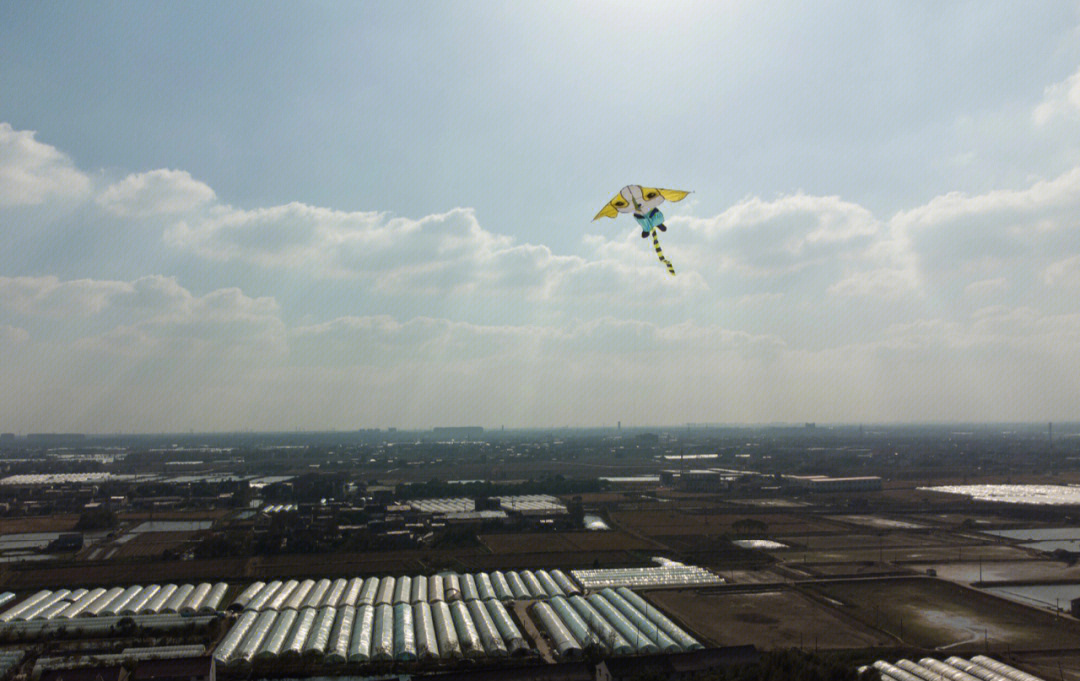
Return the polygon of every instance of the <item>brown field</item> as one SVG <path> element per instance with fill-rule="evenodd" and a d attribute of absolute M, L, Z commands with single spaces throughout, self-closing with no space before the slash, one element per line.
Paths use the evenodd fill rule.
<path fill-rule="evenodd" d="M 607 505 L 623 502 L 631 498 L 630 494 L 620 491 L 586 493 L 575 495 L 563 495 L 559 497 L 564 503 L 572 501 L 575 497 L 579 497 L 583 504 Z"/>
<path fill-rule="evenodd" d="M 4 589 L 18 591 L 41 588 L 76 587 L 90 587 L 175 581 L 227 581 L 246 578 L 243 559 L 219 559 L 195 561 L 148 561 L 139 561 L 43 567 L 30 565 L 15 569 L 8 568 L 0 576 Z"/>
<path fill-rule="evenodd" d="M 614 531 L 575 532 L 563 534 L 576 550 L 587 551 L 655 550 L 662 547 L 657 543 L 633 536 L 623 531 L 616 530 Z"/>
<path fill-rule="evenodd" d="M 650 542 L 633 536 L 622 531 L 601 531 L 591 532 L 579 532 L 498 534 L 480 535 L 481 542 L 493 552 L 500 555 L 526 553 L 598 551 L 655 550 L 661 547 L 654 542 Z"/>
<path fill-rule="evenodd" d="M 111 559 L 118 559 L 134 557 L 160 557 L 165 550 L 177 551 L 192 537 L 197 533 L 191 532 L 154 532 L 139 534 L 133 539 L 118 545 L 117 551 L 111 554 Z"/>
<path fill-rule="evenodd" d="M 306 555 L 283 555 L 248 558 L 197 560 L 161 560 L 159 548 L 163 551 L 163 544 L 154 541 L 151 535 L 151 541 L 139 546 L 143 539 L 135 539 L 119 548 L 110 561 L 91 561 L 74 565 L 9 564 L 0 568 L 0 589 L 21 590 L 46 587 L 118 585 L 159 581 L 223 581 L 307 577 L 427 574 L 446 569 L 462 571 L 482 571 L 533 568 L 580 568 L 649 565 L 647 553 L 637 554 L 620 550 L 582 550 L 568 543 L 566 549 L 541 553 L 529 552 L 494 554 L 480 547 L 444 550 L 415 549 L 395 551 Z M 154 533 L 168 536 L 168 542 L 178 540 L 183 533 Z"/>
<path fill-rule="evenodd" d="M 637 510 L 633 511 L 617 511 L 610 514 L 613 522 L 627 529 L 651 536 L 703 535 L 731 533 L 733 524 L 744 519 L 751 518 L 765 523 L 768 527 L 765 534 L 774 535 L 784 534 L 793 535 L 815 532 L 841 532 L 849 530 L 847 526 L 811 515 L 794 515 L 782 513 L 686 513 L 675 510 Z"/>
<path fill-rule="evenodd" d="M 649 559 L 622 551 L 582 551 L 575 549 L 538 553 L 495 554 L 480 549 L 430 550 L 417 549 L 388 552 L 349 554 L 292 555 L 263 557 L 249 560 L 247 567 L 249 576 L 260 578 L 278 577 L 347 576 L 425 574 L 447 569 L 462 571 L 482 571 L 533 568 L 561 568 L 568 569 L 587 568 L 596 565 L 604 567 L 649 564 Z"/>
<path fill-rule="evenodd" d="M 566 533 L 528 534 L 499 533 L 479 536 L 480 541 L 494 553 L 501 554 L 524 553 L 566 552 L 573 550 L 573 546 L 566 538 Z"/>
<path fill-rule="evenodd" d="M 769 552 L 777 558 L 797 563 L 881 562 L 908 563 L 925 563 L 980 560 L 989 561 L 1016 561 L 1034 559 L 1034 555 L 1021 549 L 999 545 L 962 546 L 894 547 L 885 546 L 881 549 L 875 545 L 865 548 L 841 548 L 830 550 L 816 550 L 808 551 L 784 549 Z"/>
<path fill-rule="evenodd" d="M 880 576 L 905 576 L 911 574 L 910 570 L 893 565 L 871 562 L 863 563 L 821 563 L 817 564 L 785 563 L 785 566 L 813 577 L 857 577 Z"/>
<path fill-rule="evenodd" d="M 985 562 L 970 561 L 958 563 L 915 564 L 906 566 L 921 573 L 930 568 L 936 569 L 939 578 L 960 582 L 975 583 L 981 579 L 985 582 L 1009 582 L 1054 583 L 1069 582 L 1080 583 L 1080 565 L 1071 566 L 1057 561 L 1035 559 L 1017 562 Z"/>
<path fill-rule="evenodd" d="M 809 503 L 792 499 L 774 498 L 761 498 L 759 499 L 732 499 L 727 501 L 734 506 L 745 507 L 751 507 L 761 509 L 791 509 L 805 507 L 810 505 Z"/>
<path fill-rule="evenodd" d="M 568 553 L 520 554 L 510 556 L 488 555 L 478 555 L 471 558 L 465 565 L 466 569 L 485 571 L 530 568 L 543 568 L 548 569 L 561 568 L 565 570 L 599 567 L 645 566 L 654 564 L 643 555 L 620 551 L 573 551 Z"/>
<path fill-rule="evenodd" d="M 700 565 L 714 567 L 722 567 L 773 562 L 768 553 L 759 550 L 736 547 L 724 536 L 683 535 L 670 537 L 662 536 L 656 539 L 680 554 L 681 558 Z"/>
<path fill-rule="evenodd" d="M 175 520 L 180 521 L 215 520 L 226 517 L 235 511 L 228 509 L 206 509 L 202 510 L 186 510 L 143 512 L 120 512 L 117 517 L 121 522 L 144 521 L 150 520 L 159 521 Z"/>
<path fill-rule="evenodd" d="M 694 590 L 666 590 L 649 592 L 646 597 L 712 644 L 720 646 L 750 644 L 766 649 L 781 649 L 790 647 L 844 649 L 891 644 L 890 638 L 848 619 L 798 592 L 788 589 L 751 593 L 723 593 Z"/>
<path fill-rule="evenodd" d="M 976 543 L 990 543 L 971 539 L 957 538 L 943 532 L 921 534 L 908 532 L 889 532 L 880 534 L 850 533 L 831 535 L 796 536 L 792 537 L 784 536 L 776 537 L 776 541 L 786 544 L 794 550 L 801 551 L 822 551 L 849 548 L 863 548 L 883 546 L 887 549 L 891 547 L 917 547 L 969 545 Z"/>
<path fill-rule="evenodd" d="M 58 515 L 15 518 L 0 518 L 0 534 L 51 532 L 62 532 L 73 531 L 80 517 L 76 514 L 56 514 Z"/>
<path fill-rule="evenodd" d="M 926 578 L 899 578 L 895 579 L 843 581 L 813 584 L 807 588 L 835 603 L 846 613 L 868 625 L 896 636 L 908 644 L 923 647 L 949 647 L 958 650 L 981 650 L 987 646 L 1032 649 L 1060 649 L 1080 647 L 1080 624 L 1070 618 L 1059 618 L 1048 613 L 942 580 Z"/>

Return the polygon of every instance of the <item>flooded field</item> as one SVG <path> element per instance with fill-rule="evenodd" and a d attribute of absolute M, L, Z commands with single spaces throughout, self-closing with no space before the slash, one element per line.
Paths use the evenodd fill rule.
<path fill-rule="evenodd" d="M 1029 560 L 1025 561 L 984 561 L 981 566 L 978 562 L 948 563 L 932 563 L 908 565 L 912 569 L 922 573 L 927 569 L 935 569 L 939 578 L 966 583 L 974 583 L 980 581 L 980 571 L 984 582 L 1022 582 L 1026 581 L 1051 583 L 1073 581 L 1080 582 L 1080 566 L 1071 567 L 1060 562 L 1045 560 Z"/>
<path fill-rule="evenodd" d="M 877 516 L 861 515 L 843 515 L 841 516 L 829 516 L 830 519 L 881 529 L 918 529 L 925 528 L 926 525 L 915 522 L 886 518 Z"/>
<path fill-rule="evenodd" d="M 612 529 L 607 524 L 600 516 L 587 514 L 583 516 L 584 528 L 591 531 L 603 531 Z"/>
<path fill-rule="evenodd" d="M 1080 540 L 1080 528 L 1063 527 L 1065 528 L 1034 528 L 999 530 L 984 530 L 982 533 L 1005 538 L 1031 542 L 1057 540 Z"/>
<path fill-rule="evenodd" d="M 1080 624 L 981 592 L 937 579 L 904 579 L 852 581 L 815 584 L 811 589 L 842 604 L 845 611 L 870 626 L 885 631 L 909 644 L 946 650 L 1000 646 L 1020 646 L 1036 649 L 1071 648 L 1080 645 Z"/>
<path fill-rule="evenodd" d="M 877 546 L 871 544 L 863 548 L 841 548 L 822 550 L 815 549 L 806 551 L 786 550 L 778 550 L 774 555 L 780 558 L 797 562 L 816 563 L 833 563 L 846 562 L 851 563 L 874 562 L 912 563 L 931 563 L 953 561 L 1017 561 L 1032 558 L 1030 554 L 1021 549 L 1008 546 L 983 545 L 977 546 L 933 546 L 921 547 L 917 546 L 897 547 L 884 544 Z"/>
<path fill-rule="evenodd" d="M 1014 600 L 1039 607 L 1055 609 L 1060 608 L 1068 611 L 1070 602 L 1073 598 L 1080 598 L 1080 582 L 1071 584 L 1049 584 L 1014 586 L 991 587 L 984 589 L 988 592 Z"/>
<path fill-rule="evenodd" d="M 209 529 L 212 525 L 212 521 L 145 521 L 140 524 L 131 530 L 131 533 L 140 534 L 140 533 L 175 532 L 191 532 Z"/>
<path fill-rule="evenodd" d="M 1080 505 L 1080 486 L 1054 485 L 1008 484 L 992 485 L 963 485 L 920 487 L 919 491 L 927 491 L 963 495 L 978 501 L 993 501 L 1005 503 L 1044 505 Z"/>
<path fill-rule="evenodd" d="M 1071 552 L 1080 552 L 1080 539 L 1074 540 L 1055 540 L 1032 542 L 1021 544 L 1024 547 L 1039 551 L 1050 552 L 1061 550 Z"/>
<path fill-rule="evenodd" d="M 34 533 L 7 534 L 0 537 L 0 553 L 9 554 L 31 553 L 43 550 L 52 542 L 59 538 L 61 532 L 38 532 Z M 106 532 L 83 532 L 84 544 L 89 545 L 105 536 Z"/>
<path fill-rule="evenodd" d="M 787 548 L 787 545 L 776 541 L 760 539 L 752 539 L 748 540 L 734 540 L 732 543 L 742 548 L 757 549 L 778 549 Z"/>
<path fill-rule="evenodd" d="M 820 648 L 846 648 L 887 644 L 890 638 L 845 619 L 830 608 L 793 590 L 778 589 L 759 593 L 722 594 L 685 590 L 670 590 L 650 592 L 648 598 L 710 642 L 717 645 L 753 644 L 764 649 L 781 649 L 793 647 Z"/>

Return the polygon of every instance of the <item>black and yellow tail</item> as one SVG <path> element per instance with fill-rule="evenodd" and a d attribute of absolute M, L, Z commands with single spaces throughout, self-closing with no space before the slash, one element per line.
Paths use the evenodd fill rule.
<path fill-rule="evenodd" d="M 673 265 L 668 261 L 664 255 L 658 240 L 657 232 L 654 228 L 652 231 L 652 242 L 659 260 L 665 265 L 670 275 L 675 276 L 675 271 Z"/>

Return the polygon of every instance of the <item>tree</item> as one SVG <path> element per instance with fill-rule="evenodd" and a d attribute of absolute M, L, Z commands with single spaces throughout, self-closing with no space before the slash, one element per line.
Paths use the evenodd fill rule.
<path fill-rule="evenodd" d="M 84 510 L 81 515 L 74 529 L 81 531 L 90 531 L 116 528 L 118 522 L 116 514 L 112 511 L 103 507 Z"/>
<path fill-rule="evenodd" d="M 743 535 L 758 535 L 766 533 L 768 529 L 768 524 L 762 521 L 750 518 L 745 518 L 735 521 L 732 525 L 732 529 L 736 534 Z"/>

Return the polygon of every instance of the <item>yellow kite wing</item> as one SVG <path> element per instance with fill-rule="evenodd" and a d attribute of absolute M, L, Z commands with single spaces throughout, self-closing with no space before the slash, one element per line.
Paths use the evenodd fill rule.
<path fill-rule="evenodd" d="M 685 198 L 690 192 L 686 191 L 669 189 L 662 189 L 657 189 L 663 198 L 669 201 L 676 202 Z"/>
<path fill-rule="evenodd" d="M 615 203 L 620 201 L 622 205 L 625 205 L 625 201 L 620 194 L 618 194 L 602 208 L 594 218 L 594 221 L 602 217 L 614 218 L 618 216 L 618 212 Z"/>

